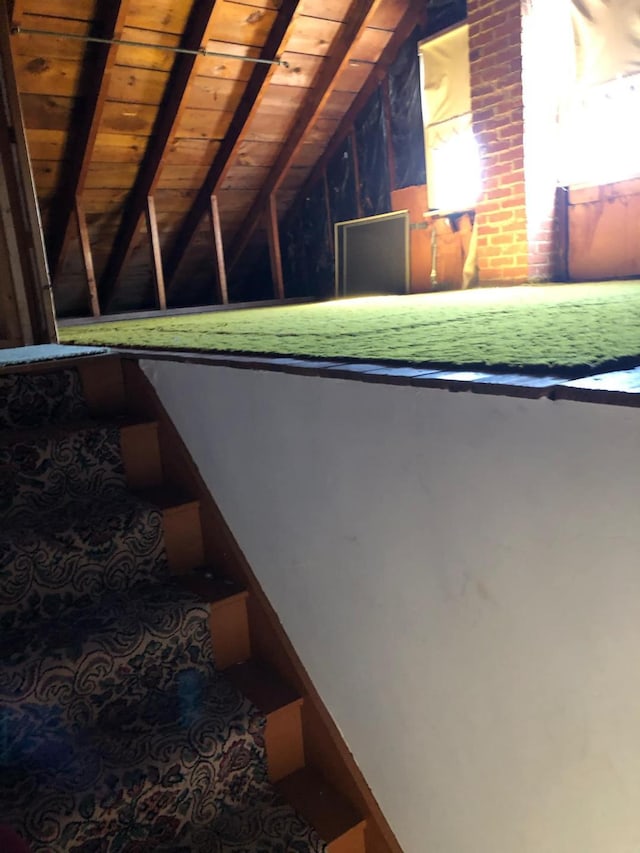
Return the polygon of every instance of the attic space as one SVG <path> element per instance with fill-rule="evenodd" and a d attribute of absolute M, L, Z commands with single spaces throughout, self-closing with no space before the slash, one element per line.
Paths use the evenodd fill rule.
<path fill-rule="evenodd" d="M 19 96 L 18 118 L 29 156 L 20 173 L 25 187 L 33 185 L 57 319 L 93 317 L 120 313 L 303 298 L 320 299 L 371 292 L 414 293 L 530 282 L 592 281 L 640 276 L 637 224 L 640 205 L 639 169 L 633 147 L 637 75 L 640 63 L 632 4 L 535 0 L 120 0 L 14 0 L 3 23 L 4 74 Z M 385 237 L 363 242 L 369 265 L 349 266 L 346 285 L 340 279 L 343 260 L 340 225 L 393 214 L 404 215 L 406 233 L 396 266 L 380 267 L 396 249 Z M 386 245 L 369 252 L 370 241 Z"/>

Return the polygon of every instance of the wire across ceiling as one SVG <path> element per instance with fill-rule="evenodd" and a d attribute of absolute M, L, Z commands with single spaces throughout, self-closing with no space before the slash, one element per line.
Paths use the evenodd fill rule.
<path fill-rule="evenodd" d="M 250 57 L 209 50 L 203 47 L 194 49 L 113 38 L 106 38 L 32 28 L 24 28 L 20 26 L 13 26 L 11 32 L 15 35 L 22 34 L 71 39 L 92 43 L 138 48 L 145 48 L 166 51 L 181 54 L 208 57 L 214 57 L 257 64 L 274 65 L 289 67 L 289 63 L 281 59 L 267 59 L 259 57 Z"/>

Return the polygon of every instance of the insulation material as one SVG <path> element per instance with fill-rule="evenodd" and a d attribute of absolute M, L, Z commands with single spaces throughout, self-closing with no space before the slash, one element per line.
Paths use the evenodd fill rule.
<path fill-rule="evenodd" d="M 356 147 L 359 169 L 359 193 L 362 216 L 370 216 L 390 211 L 390 195 L 386 129 L 381 95 L 379 87 L 358 116 L 355 123 Z"/>
<path fill-rule="evenodd" d="M 596 86 L 623 76 L 640 73 L 640 0 L 572 0 L 571 10 L 576 52 L 576 78 L 578 85 L 586 87 Z"/>
<path fill-rule="evenodd" d="M 424 143 L 420 83 L 420 72 L 418 58 L 416 54 L 416 41 L 414 37 L 410 37 L 401 49 L 389 70 L 389 86 L 391 113 L 391 139 L 395 165 L 395 189 L 426 183 Z"/>
<path fill-rule="evenodd" d="M 354 162 L 350 139 L 346 138 L 331 160 L 327 168 L 327 179 L 329 187 L 329 201 L 332 223 L 351 220 L 358 216 Z"/>
<path fill-rule="evenodd" d="M 560 7 L 553 9 L 555 31 L 566 32 L 566 42 L 573 38 L 572 66 L 567 72 L 568 80 L 554 80 L 554 87 L 562 93 L 559 113 L 558 182 L 563 185 L 602 185 L 630 178 L 640 173 L 637 155 L 637 141 L 640 125 L 640 0 L 569 0 Z"/>
<path fill-rule="evenodd" d="M 422 63 L 423 109 L 425 125 L 435 125 L 463 115 L 471 113 L 471 97 L 469 51 L 469 27 L 465 24 L 422 43 L 419 47 Z"/>
<path fill-rule="evenodd" d="M 481 190 L 479 155 L 472 128 L 469 47 L 469 29 L 467 24 L 463 24 L 419 44 L 423 118 L 425 127 L 425 142 L 428 184 L 428 201 L 430 209 L 446 212 L 463 211 L 474 207 Z"/>

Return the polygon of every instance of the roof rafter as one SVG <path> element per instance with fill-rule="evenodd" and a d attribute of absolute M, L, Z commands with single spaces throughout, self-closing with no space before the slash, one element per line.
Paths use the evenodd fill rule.
<path fill-rule="evenodd" d="M 372 69 L 363 86 L 348 110 L 343 116 L 322 156 L 317 160 L 315 165 L 297 194 L 302 197 L 322 175 L 329 162 L 353 128 L 355 119 L 382 80 L 387 76 L 389 69 L 402 45 L 417 25 L 424 22 L 425 17 L 424 0 L 410 0 L 408 7 L 395 29 L 393 35 L 384 49 L 377 63 Z"/>
<path fill-rule="evenodd" d="M 107 308 L 116 290 L 120 274 L 130 254 L 140 221 L 147 208 L 147 199 L 154 191 L 160 178 L 165 152 L 177 128 L 184 109 L 185 95 L 196 65 L 200 57 L 192 54 L 178 54 L 175 59 L 144 156 L 133 187 L 125 207 L 114 243 L 99 284 L 99 292 Z M 205 38 L 216 0 L 200 0 L 194 5 L 181 42 L 181 47 L 193 50 L 200 48 Z"/>
<path fill-rule="evenodd" d="M 56 224 L 49 241 L 49 262 L 52 278 L 56 276 L 62 264 L 70 234 L 77 197 L 82 194 L 109 88 L 111 71 L 115 63 L 117 45 L 96 45 L 95 51 L 87 54 L 93 77 L 94 84 L 85 99 L 84 118 L 77 132 L 70 136 L 71 149 L 68 156 L 69 164 L 69 173 L 61 183 L 65 192 L 56 206 Z M 99 34 L 106 39 L 117 39 L 121 37 L 131 0 L 115 0 L 106 6 L 107 10 Z"/>
<path fill-rule="evenodd" d="M 285 177 L 291 163 L 303 144 L 307 135 L 326 104 L 335 87 L 338 77 L 350 61 L 350 52 L 355 42 L 367 27 L 380 4 L 381 0 L 354 0 L 346 26 L 332 47 L 332 52 L 322 67 L 308 99 L 297 117 L 295 128 L 280 152 L 248 215 L 238 230 L 236 237 L 229 253 L 229 268 L 233 267 L 251 237 L 261 218 L 272 194 L 277 191 Z"/>
<path fill-rule="evenodd" d="M 203 183 L 173 243 L 173 248 L 166 266 L 166 276 L 169 292 L 174 277 L 186 248 L 202 218 L 209 208 L 211 196 L 215 195 L 229 168 L 233 157 L 242 141 L 251 120 L 273 73 L 273 66 L 255 65 L 240 103 L 234 114 L 232 121 Z M 300 0 L 284 0 L 261 53 L 261 58 L 271 60 L 275 59 L 282 51 L 291 33 L 291 26 L 296 17 Z"/>

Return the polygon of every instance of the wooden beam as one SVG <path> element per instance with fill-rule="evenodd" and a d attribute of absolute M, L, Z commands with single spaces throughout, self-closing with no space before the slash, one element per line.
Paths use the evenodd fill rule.
<path fill-rule="evenodd" d="M 211 196 L 216 194 L 229 168 L 263 96 L 275 67 L 257 63 L 255 65 L 240 103 L 234 114 L 232 121 L 206 177 L 173 243 L 173 247 L 167 266 L 167 279 L 170 292 L 173 279 L 185 251 L 210 203 Z M 295 19 L 301 0 L 283 0 L 276 19 L 260 55 L 262 59 L 273 60 L 282 52 L 291 32 L 292 23 Z"/>
<path fill-rule="evenodd" d="M 271 270 L 274 287 L 274 294 L 279 300 L 284 300 L 284 284 L 281 255 L 280 241 L 277 210 L 276 196 L 274 192 L 269 198 L 266 214 Z"/>
<path fill-rule="evenodd" d="M 381 81 L 387 76 L 389 68 L 395 59 L 399 50 L 416 26 L 424 22 L 425 12 L 423 0 L 409 0 L 409 4 L 405 13 L 398 24 L 392 37 L 385 48 L 378 62 L 372 69 L 364 85 L 354 100 L 348 112 L 344 115 L 323 155 L 318 160 L 299 192 L 300 195 L 308 192 L 311 187 L 322 175 L 328 164 L 347 136 L 352 130 L 356 116 L 365 105 Z"/>
<path fill-rule="evenodd" d="M 216 195 L 212 195 L 210 201 L 210 209 L 211 221 L 214 237 L 214 241 L 216 257 L 216 274 L 218 294 L 219 301 L 223 304 L 228 304 L 228 291 L 222 232 L 219 213 L 218 200 Z"/>
<path fill-rule="evenodd" d="M 89 294 L 89 303 L 91 310 L 92 316 L 96 317 L 101 315 L 98 297 L 94 268 L 93 257 L 89 237 L 85 213 L 80 196 L 77 196 L 75 202 L 75 213 L 83 263 Z"/>
<path fill-rule="evenodd" d="M 69 136 L 65 157 L 68 164 L 67 173 L 60 181 L 61 194 L 54 204 L 56 211 L 49 241 L 49 261 L 52 277 L 54 281 L 63 265 L 72 230 L 71 223 L 76 206 L 76 197 L 82 195 L 108 93 L 112 69 L 115 64 L 117 45 L 95 45 L 87 54 L 85 74 L 93 81 L 85 98 L 81 121 Z M 99 37 L 121 39 L 131 0 L 114 0 L 107 4 L 101 4 L 105 10 L 105 17 L 99 31 Z"/>
<path fill-rule="evenodd" d="M 155 200 L 152 196 L 148 196 L 145 214 L 151 247 L 152 270 L 156 297 L 156 304 L 160 310 L 166 310 L 167 305 L 166 300 L 164 276 L 163 271 L 161 249 L 159 237 L 155 204 Z"/>
<path fill-rule="evenodd" d="M 147 148 L 134 185 L 128 199 L 112 249 L 99 284 L 99 290 L 107 308 L 117 287 L 120 274 L 130 254 L 141 217 L 146 210 L 148 197 L 153 194 L 159 181 L 167 147 L 176 133 L 185 105 L 184 98 L 190 81 L 195 73 L 195 67 L 200 57 L 188 54 L 179 54 L 174 61 Z M 181 47 L 193 50 L 200 48 L 205 39 L 216 0 L 198 0 L 194 5 L 181 42 Z"/>
<path fill-rule="evenodd" d="M 350 59 L 350 51 L 356 40 L 367 27 L 380 4 L 381 0 L 354 0 L 349 12 L 349 16 L 343 30 L 332 46 L 331 54 L 325 60 L 307 100 L 297 116 L 295 125 L 279 155 L 249 214 L 238 230 L 237 235 L 230 252 L 230 268 L 235 264 L 254 231 L 262 211 L 268 203 L 269 198 L 281 185 L 291 163 L 303 144 L 307 134 L 324 108 L 335 86 L 340 73 L 346 68 Z"/>

